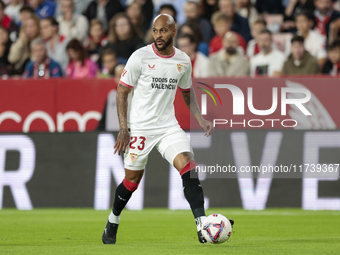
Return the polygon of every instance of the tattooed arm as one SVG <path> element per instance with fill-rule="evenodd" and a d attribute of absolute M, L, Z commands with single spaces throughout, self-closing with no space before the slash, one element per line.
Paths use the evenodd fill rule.
<path fill-rule="evenodd" d="M 128 94 L 130 93 L 131 89 L 121 84 L 119 84 L 117 90 L 116 100 L 117 110 L 119 122 L 119 128 L 120 126 L 119 132 L 116 143 L 115 142 L 114 149 L 114 153 L 118 152 L 119 156 L 121 152 L 121 149 L 124 153 L 128 145 L 130 140 L 130 137 L 127 124 L 127 113 L 128 101 L 127 103 Z"/>
<path fill-rule="evenodd" d="M 209 136 L 214 132 L 214 128 L 212 123 L 211 122 L 204 119 L 201 114 L 198 104 L 195 92 L 193 88 L 192 87 L 189 91 L 185 91 L 181 90 L 182 96 L 187 106 L 190 110 L 206 133 L 205 136 Z"/>

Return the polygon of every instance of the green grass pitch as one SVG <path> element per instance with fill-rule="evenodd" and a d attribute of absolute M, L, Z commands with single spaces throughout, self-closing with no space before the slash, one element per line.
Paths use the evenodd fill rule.
<path fill-rule="evenodd" d="M 35 209 L 31 211 L 20 211 L 12 209 L 6 209 L 0 210 L 0 254 L 99 254 L 203 254 L 207 255 L 216 254 L 340 254 L 340 211 L 305 211 L 298 209 L 269 209 L 262 211 L 247 211 L 240 209 L 215 208 L 207 210 L 207 214 L 220 213 L 235 220 L 233 232 L 229 240 L 225 243 L 219 245 L 209 244 L 200 244 L 197 239 L 196 227 L 190 211 L 172 211 L 165 209 L 147 209 L 140 211 L 123 211 L 121 218 L 121 223 L 119 227 L 116 245 L 102 245 L 101 237 L 109 212 L 89 209 Z"/>

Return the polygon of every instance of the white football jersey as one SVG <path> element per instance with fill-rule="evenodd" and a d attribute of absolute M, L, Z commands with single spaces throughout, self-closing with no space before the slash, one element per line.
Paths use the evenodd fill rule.
<path fill-rule="evenodd" d="M 192 68 L 190 58 L 185 53 L 174 47 L 174 51 L 172 55 L 168 56 L 164 56 L 157 53 L 153 43 L 137 50 L 131 55 L 121 76 L 120 83 L 132 89 L 133 94 L 128 109 L 128 125 L 133 132 L 143 132 L 162 133 L 171 128 L 178 128 L 179 125 L 175 117 L 174 102 L 177 86 L 182 90 L 186 91 L 190 90 L 192 84 L 191 77 Z"/>

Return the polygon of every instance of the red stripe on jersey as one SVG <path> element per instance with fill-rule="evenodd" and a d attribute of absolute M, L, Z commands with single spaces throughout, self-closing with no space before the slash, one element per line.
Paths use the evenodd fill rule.
<path fill-rule="evenodd" d="M 191 88 L 187 89 L 183 89 L 179 87 L 181 91 L 182 91 L 186 92 L 191 90 Z"/>
<path fill-rule="evenodd" d="M 162 55 L 157 52 L 155 47 L 153 42 L 152 46 L 154 53 L 158 56 L 162 58 L 170 58 L 174 56 L 175 54 L 175 47 L 173 47 L 173 53 L 170 55 L 166 56 Z"/>
<path fill-rule="evenodd" d="M 122 84 L 122 85 L 127 87 L 133 89 L 133 86 L 131 86 L 127 84 L 120 80 L 120 82 L 118 83 Z"/>
<path fill-rule="evenodd" d="M 124 178 L 123 180 L 123 184 L 125 187 L 127 189 L 132 192 L 134 192 L 138 187 L 139 183 L 134 183 L 130 181 L 128 181 L 128 180 Z"/>
<path fill-rule="evenodd" d="M 185 165 L 180 171 L 180 174 L 181 176 L 186 173 L 190 171 L 191 170 L 195 169 L 197 165 L 195 162 L 196 161 L 191 161 Z"/>

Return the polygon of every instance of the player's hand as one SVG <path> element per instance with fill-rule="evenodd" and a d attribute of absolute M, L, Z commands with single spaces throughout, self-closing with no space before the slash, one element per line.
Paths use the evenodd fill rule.
<path fill-rule="evenodd" d="M 200 124 L 203 129 L 206 133 L 205 134 L 206 137 L 208 137 L 213 133 L 215 129 L 212 122 L 207 120 L 202 119 L 204 120 L 200 122 Z"/>
<path fill-rule="evenodd" d="M 114 153 L 115 155 L 118 150 L 118 155 L 121 155 L 121 152 L 122 150 L 125 154 L 126 149 L 129 144 L 130 140 L 130 135 L 127 129 L 121 129 L 118 135 L 116 142 L 114 146 Z"/>

